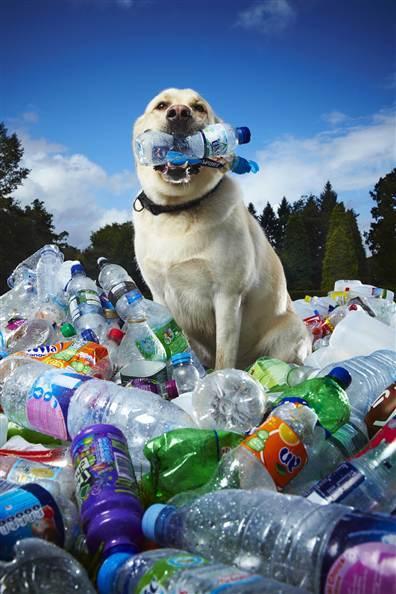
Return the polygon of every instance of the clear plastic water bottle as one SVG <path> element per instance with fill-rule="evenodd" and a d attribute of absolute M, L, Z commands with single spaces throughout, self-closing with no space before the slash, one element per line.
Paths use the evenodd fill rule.
<path fill-rule="evenodd" d="M 5 346 L 9 354 L 40 346 L 44 344 L 51 344 L 55 336 L 55 331 L 53 325 L 49 320 L 32 318 L 27 320 L 18 320 L 9 322 L 4 331 Z"/>
<path fill-rule="evenodd" d="M 57 246 L 51 244 L 43 247 L 37 265 L 36 271 L 37 297 L 40 304 L 50 301 L 54 301 L 60 289 L 57 276 L 59 269 L 63 262 L 64 256 Z"/>
<path fill-rule="evenodd" d="M 332 592 L 332 584 L 337 583 L 337 593 L 346 594 L 353 591 L 356 578 L 362 586 L 358 594 L 373 594 L 375 585 L 377 592 L 392 592 L 396 578 L 396 519 L 384 514 L 363 514 L 343 505 L 336 504 L 325 506 L 313 503 L 304 498 L 276 493 L 268 490 L 259 489 L 255 490 L 227 490 L 210 493 L 179 509 L 166 505 L 156 504 L 147 509 L 143 518 L 143 530 L 146 536 L 161 545 L 180 548 L 223 563 L 236 565 L 244 570 L 260 574 L 285 583 L 305 588 L 309 592 L 316 594 Z"/>
<path fill-rule="evenodd" d="M 34 482 L 44 487 L 46 487 L 50 481 L 55 481 L 59 487 L 62 495 L 69 499 L 74 496 L 74 475 L 72 467 L 68 465 L 61 467 L 46 464 L 36 461 L 18 457 L 18 451 L 15 451 L 15 456 L 8 456 L 0 455 L 0 479 L 5 480 L 18 485 Z"/>
<path fill-rule="evenodd" d="M 360 356 L 349 359 L 338 364 L 333 364 L 329 365 L 320 371 L 319 376 L 325 376 L 338 365 L 342 365 L 351 375 L 352 381 L 350 385 L 346 390 L 351 406 L 351 412 L 350 421 L 357 425 L 361 431 L 367 435 L 364 418 L 370 406 L 386 387 L 396 380 L 396 351 L 386 350 L 379 350 L 367 356 Z"/>
<path fill-rule="evenodd" d="M 127 440 L 133 464 L 137 474 L 143 469 L 149 469 L 149 465 L 143 454 L 143 448 L 146 441 L 173 429 L 184 427 L 194 427 L 195 425 L 192 419 L 183 411 L 157 394 L 135 388 L 125 388 L 108 381 L 91 379 L 89 389 L 85 389 L 82 385 L 75 391 L 68 410 L 68 426 L 70 434 L 73 438 L 80 430 L 90 425 L 100 423 L 115 425 L 123 432 Z"/>
<path fill-rule="evenodd" d="M 135 143 L 136 154 L 140 163 L 144 165 L 158 165 L 166 163 L 168 152 L 173 148 L 178 151 L 189 157 L 195 158 L 212 157 L 218 157 L 228 155 L 232 153 L 238 144 L 244 144 L 250 142 L 250 130 L 246 127 L 242 127 L 234 128 L 228 124 L 218 123 L 206 127 L 193 135 L 185 137 L 177 136 L 173 136 L 162 132 L 150 130 L 143 133 L 136 138 Z"/>
<path fill-rule="evenodd" d="M 180 353 L 172 356 L 171 361 L 173 368 L 172 376 L 176 383 L 178 395 L 193 391 L 198 383 L 200 378 L 199 374 L 192 362 L 192 358 L 190 353 Z"/>
<path fill-rule="evenodd" d="M 30 537 L 36 537 L 51 541 L 70 551 L 79 532 L 79 521 L 77 509 L 72 501 L 62 496 L 58 485 L 54 482 L 48 483 L 45 488 L 35 483 L 29 483 L 17 486 L 7 481 L 0 480 L 0 514 L 2 525 L 0 533 L 0 559 L 11 560 L 13 547 L 18 540 Z"/>
<path fill-rule="evenodd" d="M 72 277 L 67 287 L 67 292 L 70 316 L 73 324 L 77 331 L 80 332 L 86 329 L 92 329 L 100 340 L 105 337 L 108 330 L 106 320 L 104 316 L 97 288 L 95 282 L 86 276 L 85 270 L 81 264 L 72 265 L 71 271 Z"/>
<path fill-rule="evenodd" d="M 33 361 L 27 362 L 23 359 L 15 362 L 15 366 L 11 368 L 9 373 L 4 369 L 5 377 L 1 397 L 1 404 L 9 419 L 24 427 L 47 434 L 62 440 L 70 439 L 67 429 L 67 417 L 70 400 L 75 390 L 81 383 L 91 379 L 87 376 L 63 371 L 46 364 Z"/>
<path fill-rule="evenodd" d="M 36 538 L 26 538 L 15 543 L 13 560 L 7 563 L 0 561 L 0 591 L 4 594 L 95 594 L 95 590 L 85 570 L 73 556 L 52 543 Z"/>
<path fill-rule="evenodd" d="M 210 373 L 199 382 L 193 394 L 192 402 L 194 414 L 194 419 L 200 428 L 211 429 L 225 429 L 243 433 L 260 424 L 264 416 L 266 405 L 266 394 L 262 386 L 247 373 L 236 369 L 225 369 Z"/>
<path fill-rule="evenodd" d="M 314 485 L 307 496 L 309 500 L 322 504 L 333 503 L 342 503 L 363 511 L 390 513 L 396 511 L 396 419 L 393 419 L 372 439 L 364 450 L 339 466 L 329 475 Z"/>
<path fill-rule="evenodd" d="M 118 353 L 120 345 L 124 337 L 125 333 L 118 328 L 111 328 L 107 335 L 107 339 L 103 343 L 106 347 L 108 351 L 108 355 L 113 368 L 113 372 L 116 372 L 119 366 L 118 363 Z"/>
<path fill-rule="evenodd" d="M 252 574 L 224 564 L 210 562 L 198 555 L 193 555 L 177 549 L 156 549 L 132 556 L 127 553 L 114 554 L 105 560 L 98 573 L 98 582 L 99 594 L 132 594 L 136 592 L 160 592 L 164 594 L 180 594 L 184 593 L 211 594 L 222 591 L 228 594 L 303 594 L 303 591 L 261 576 Z"/>

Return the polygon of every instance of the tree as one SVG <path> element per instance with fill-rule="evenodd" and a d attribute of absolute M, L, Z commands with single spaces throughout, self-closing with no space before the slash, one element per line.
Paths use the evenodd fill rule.
<path fill-rule="evenodd" d="M 289 289 L 293 290 L 300 289 L 305 290 L 311 288 L 312 266 L 311 255 L 306 231 L 302 214 L 300 213 L 292 213 L 288 220 L 284 241 L 284 248 L 282 252 L 281 257 L 284 266 Z"/>
<path fill-rule="evenodd" d="M 305 198 L 305 204 L 302 210 L 302 214 L 311 256 L 312 260 L 312 274 L 310 286 L 315 289 L 320 288 L 323 251 L 322 235 L 320 211 L 317 197 L 312 194 Z"/>
<path fill-rule="evenodd" d="M 257 220 L 258 220 L 258 217 L 256 209 L 253 203 L 250 202 L 248 206 L 248 210 L 253 217 Z"/>
<path fill-rule="evenodd" d="M 278 236 L 278 221 L 272 206 L 268 201 L 267 204 L 263 210 L 262 214 L 259 218 L 259 222 L 265 233 L 268 240 L 273 247 L 275 247 L 277 242 Z"/>
<path fill-rule="evenodd" d="M 325 246 L 322 271 L 322 290 L 329 291 L 333 288 L 335 281 L 341 279 L 355 279 L 358 275 L 358 259 L 355 247 L 355 243 L 351 231 L 350 218 L 346 212 L 343 204 L 337 204 L 334 208 L 331 216 L 330 223 Z"/>
<path fill-rule="evenodd" d="M 323 191 L 320 195 L 319 200 L 319 206 L 321 213 L 321 218 L 322 240 L 323 245 L 325 243 L 330 221 L 330 219 L 333 209 L 337 203 L 337 193 L 333 189 L 330 181 L 327 181 L 324 187 Z"/>
<path fill-rule="evenodd" d="M 3 122 L 0 122 L 0 197 L 8 197 L 22 182 L 26 178 L 30 171 L 29 169 L 19 166 L 24 152 L 20 142 L 16 134 L 8 135 L 8 131 Z"/>
<path fill-rule="evenodd" d="M 366 237 L 366 241 L 372 253 L 374 280 L 378 285 L 396 287 L 396 265 L 395 261 L 396 247 L 396 168 L 378 181 L 370 195 L 377 205 L 371 209 L 371 213 L 374 220 L 370 225 L 370 229 Z"/>
<path fill-rule="evenodd" d="M 349 209 L 345 212 L 349 222 L 350 231 L 358 261 L 358 278 L 362 281 L 368 280 L 368 270 L 366 253 L 364 247 L 362 237 L 358 226 L 357 219 L 359 215 L 352 209 Z"/>
<path fill-rule="evenodd" d="M 287 197 L 283 197 L 281 202 L 277 210 L 278 224 L 278 230 L 276 244 L 276 250 L 280 254 L 284 246 L 284 239 L 288 220 L 291 213 L 291 207 L 286 198 Z"/>

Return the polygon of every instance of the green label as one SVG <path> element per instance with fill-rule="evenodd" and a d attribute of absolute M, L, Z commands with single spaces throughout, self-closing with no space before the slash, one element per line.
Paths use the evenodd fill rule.
<path fill-rule="evenodd" d="M 199 556 L 180 553 L 158 560 L 145 574 L 139 582 L 135 590 L 135 594 L 167 594 L 168 590 L 167 585 L 171 577 L 176 573 L 184 569 L 188 569 L 198 567 L 208 563 L 205 559 Z"/>
<path fill-rule="evenodd" d="M 139 351 L 143 356 L 147 360 L 155 360 L 157 353 L 158 349 L 154 336 L 147 335 L 143 340 L 139 340 L 135 343 Z"/>
<path fill-rule="evenodd" d="M 184 352 L 189 349 L 189 343 L 181 328 L 177 325 L 176 321 L 173 319 L 164 325 L 156 329 L 155 333 L 163 345 L 166 351 L 167 356 L 169 359 L 172 355 Z"/>

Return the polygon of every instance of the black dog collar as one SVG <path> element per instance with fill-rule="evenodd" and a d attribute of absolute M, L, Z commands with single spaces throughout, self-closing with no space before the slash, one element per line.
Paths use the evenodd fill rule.
<path fill-rule="evenodd" d="M 138 194 L 133 203 L 133 208 L 136 212 L 140 212 L 145 209 L 155 216 L 164 213 L 169 213 L 178 212 L 196 207 L 209 197 L 216 191 L 223 180 L 223 177 L 214 188 L 199 198 L 181 204 L 171 205 L 160 205 L 154 202 L 147 196 L 143 190 Z M 137 202 L 141 204 L 141 208 L 136 207 Z"/>

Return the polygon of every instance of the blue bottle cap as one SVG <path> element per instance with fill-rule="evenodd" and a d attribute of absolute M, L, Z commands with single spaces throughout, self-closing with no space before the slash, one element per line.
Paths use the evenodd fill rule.
<path fill-rule="evenodd" d="M 142 523 L 142 530 L 145 536 L 150 540 L 155 541 L 156 536 L 155 533 L 155 528 L 156 522 L 159 516 L 164 509 L 170 506 L 163 504 L 153 504 L 146 510 L 143 516 Z"/>
<path fill-rule="evenodd" d="M 344 368 L 340 366 L 338 366 L 334 368 L 328 373 L 328 377 L 330 377 L 339 383 L 344 389 L 348 388 L 352 381 L 352 379 L 350 373 Z"/>
<path fill-rule="evenodd" d="M 81 263 L 77 264 L 72 265 L 71 270 L 71 275 L 73 276 L 79 273 L 84 273 L 85 275 L 85 270 Z"/>
<path fill-rule="evenodd" d="M 110 555 L 103 563 L 99 570 L 97 577 L 97 583 L 99 594 L 111 594 L 113 591 L 116 575 L 120 567 L 131 557 L 131 553 L 125 552 L 121 552 Z"/>
<path fill-rule="evenodd" d="M 192 358 L 191 354 L 187 352 L 182 352 L 184 353 L 178 353 L 171 356 L 171 364 L 176 365 L 180 363 L 190 363 L 192 362 Z"/>
<path fill-rule="evenodd" d="M 99 343 L 99 340 L 97 336 L 93 330 L 91 329 L 86 329 L 81 332 L 81 334 L 82 338 L 87 341 L 91 341 L 94 342 Z"/>
<path fill-rule="evenodd" d="M 243 127 L 238 127 L 235 129 L 237 138 L 238 140 L 238 144 L 245 144 L 250 142 L 251 138 L 251 133 L 249 128 L 245 126 L 241 126 Z"/>

